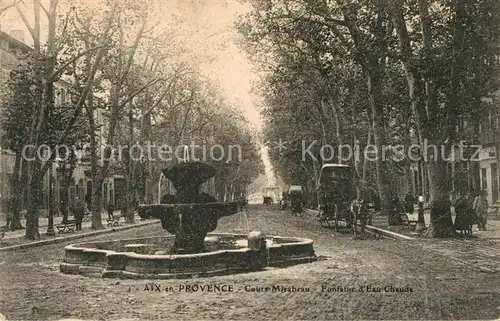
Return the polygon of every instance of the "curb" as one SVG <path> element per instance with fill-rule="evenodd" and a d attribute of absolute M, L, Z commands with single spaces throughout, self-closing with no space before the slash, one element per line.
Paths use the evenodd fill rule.
<path fill-rule="evenodd" d="M 141 227 L 160 223 L 159 219 L 154 221 L 152 221 L 119 227 L 109 228 L 106 229 L 79 234 L 62 237 L 58 237 L 51 239 L 40 241 L 38 241 L 22 244 L 5 247 L 0 248 L 0 252 L 16 250 L 29 248 L 39 246 L 54 244 L 77 239 L 105 234 L 122 231 L 138 227 Z"/>
<path fill-rule="evenodd" d="M 369 225 L 367 225 L 366 228 L 369 231 L 374 233 L 379 234 L 395 239 L 411 240 L 415 240 L 415 238 L 404 235 L 394 232 L 376 227 Z"/>
<path fill-rule="evenodd" d="M 367 225 L 366 227 L 367 231 L 369 231 L 376 234 L 380 234 L 387 237 L 394 239 L 413 240 L 415 240 L 415 238 L 404 235 L 394 232 L 376 227 L 371 225 Z M 306 209 L 306 212 L 307 211 L 314 214 L 318 214 L 317 210 L 310 209 Z"/>

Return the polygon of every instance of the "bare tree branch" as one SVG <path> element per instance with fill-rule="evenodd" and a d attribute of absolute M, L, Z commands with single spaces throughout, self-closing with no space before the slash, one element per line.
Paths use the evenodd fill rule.
<path fill-rule="evenodd" d="M 158 82 L 163 80 L 162 78 L 158 78 L 149 82 L 140 88 L 138 89 L 130 95 L 122 102 L 119 104 L 117 110 L 119 110 L 122 108 L 136 96 L 146 89 L 147 88 L 153 85 Z"/>
<path fill-rule="evenodd" d="M 144 113 L 142 117 L 145 117 L 149 115 L 163 100 L 166 95 L 170 90 L 170 89 L 176 78 L 175 78 L 178 74 L 178 73 L 183 67 L 183 65 L 182 65 L 175 71 L 174 75 L 170 76 L 171 80 L 169 84 L 162 94 L 160 96 L 153 106 L 152 106 Z"/>
<path fill-rule="evenodd" d="M 35 0 L 38 4 L 41 9 L 42 7 L 43 12 L 44 11 L 48 18 L 49 16 L 50 18 L 50 15 L 48 11 L 43 5 L 40 0 Z"/>
<path fill-rule="evenodd" d="M 64 71 L 67 67 L 78 60 L 78 59 L 92 51 L 94 51 L 104 47 L 109 46 L 105 44 L 99 46 L 88 49 L 78 54 L 63 65 L 51 75 L 51 79 L 56 80 Z"/>
<path fill-rule="evenodd" d="M 18 2 L 17 2 L 13 5 L 15 5 L 17 11 L 31 35 L 34 40 L 37 41 L 37 36 L 36 36 L 34 28 L 32 27 L 24 14 L 21 10 L 18 4 L 20 3 Z"/>
<path fill-rule="evenodd" d="M 6 11 L 11 8 L 16 6 L 20 1 L 21 0 L 17 0 L 12 3 L 1 9 L 0 10 L 0 16 Z"/>
<path fill-rule="evenodd" d="M 145 20 L 142 25 L 136 37 L 132 46 L 132 49 L 128 57 L 122 76 L 119 81 L 120 85 L 124 83 L 126 77 L 131 66 L 132 65 L 136 50 L 139 45 L 140 40 L 143 36 L 146 25 L 146 20 Z"/>
<path fill-rule="evenodd" d="M 193 100 L 194 92 L 195 91 L 191 91 L 191 94 L 189 98 L 178 103 L 172 106 L 172 109 L 174 109 L 179 106 L 186 103 L 191 101 Z"/>

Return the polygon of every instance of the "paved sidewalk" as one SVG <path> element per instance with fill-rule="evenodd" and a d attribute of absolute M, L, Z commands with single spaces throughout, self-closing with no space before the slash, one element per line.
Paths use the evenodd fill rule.
<path fill-rule="evenodd" d="M 25 229 L 20 230 L 10 231 L 5 232 L 4 240 L 13 239 L 25 236 Z M 48 218 L 44 217 L 39 217 L 39 230 L 40 234 L 44 234 L 47 230 L 48 224 Z M 63 217 L 59 216 L 54 218 L 54 229 L 57 236 L 66 235 L 70 235 L 75 233 L 58 233 L 56 226 L 61 223 Z M 90 230 L 91 225 L 91 221 L 82 221 L 82 231 Z M 107 228 L 107 220 L 108 216 L 107 213 L 101 212 L 102 221 L 102 225 Z M 123 217 L 120 217 L 119 225 L 125 224 L 125 221 Z M 134 218 L 135 222 L 140 222 L 140 217 L 136 214 Z M 21 219 L 22 226 L 26 226 L 26 219 Z M 74 220 L 74 217 L 70 215 L 68 218 L 70 220 Z"/>
<path fill-rule="evenodd" d="M 479 231 L 476 224 L 473 227 L 473 235 L 479 238 L 492 239 L 500 239 L 500 215 L 496 214 L 493 210 L 488 213 L 488 218 L 486 226 L 486 231 Z M 379 228 L 388 228 L 388 216 L 384 215 L 378 215 L 373 218 L 372 225 Z M 430 212 L 425 210 L 424 214 L 424 218 L 426 227 L 429 227 L 430 221 Z M 408 217 L 411 220 L 418 220 L 418 213 L 416 212 Z M 454 223 L 455 217 L 454 213 L 452 210 L 452 219 Z"/>
<path fill-rule="evenodd" d="M 106 223 L 107 213 L 105 217 L 103 214 L 103 225 L 104 229 L 96 230 L 91 229 L 91 221 L 86 221 L 82 223 L 82 230 L 68 233 L 59 233 L 55 227 L 56 224 L 59 224 L 62 219 L 61 217 L 55 218 L 54 225 L 56 236 L 49 236 L 45 235 L 47 228 L 47 218 L 40 218 L 40 225 L 39 229 L 40 235 L 40 239 L 35 241 L 24 239 L 25 229 L 5 232 L 4 238 L 0 240 L 0 252 L 5 251 L 16 250 L 38 246 L 48 245 L 86 237 L 110 233 L 153 224 L 158 224 L 160 220 L 146 220 L 142 221 L 139 216 L 135 215 L 135 220 L 133 224 L 128 224 L 124 222 L 123 218 L 120 218 L 120 222 L 118 226 L 108 226 L 107 221 Z M 25 225 L 25 220 L 21 220 L 24 227 Z M 72 219 L 71 215 L 68 219 Z"/>

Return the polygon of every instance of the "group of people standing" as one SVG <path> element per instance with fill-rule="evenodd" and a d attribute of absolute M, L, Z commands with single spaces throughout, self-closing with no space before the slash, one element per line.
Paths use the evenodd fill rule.
<path fill-rule="evenodd" d="M 89 210 L 86 203 L 84 202 L 77 196 L 74 201 L 70 209 L 73 214 L 75 221 L 76 229 L 77 231 L 82 229 L 82 223 L 85 215 Z M 113 214 L 116 208 L 115 208 L 114 204 L 110 203 L 107 206 L 108 219 L 113 219 L 114 215 Z M 67 219 L 67 214 L 63 216 L 63 224 Z M 62 205 L 61 208 L 62 211 L 66 211 L 65 205 Z"/>
<path fill-rule="evenodd" d="M 464 231 L 469 234 L 472 234 L 472 225 L 477 223 L 479 231 L 483 231 L 486 230 L 488 203 L 486 197 L 488 192 L 482 191 L 475 195 L 471 193 L 468 194 L 460 193 L 455 204 L 455 213 L 456 215 L 454 225 L 456 230 Z"/>
<path fill-rule="evenodd" d="M 472 225 L 477 224 L 480 231 L 486 230 L 488 205 L 487 198 L 487 192 L 485 190 L 475 193 L 473 192 L 469 193 L 459 192 L 459 193 L 454 205 L 455 211 L 455 219 L 454 224 L 455 230 L 458 230 L 467 234 L 472 234 Z M 411 194 L 406 194 L 404 201 L 404 212 L 408 214 L 414 214 L 414 204 L 416 200 Z M 423 215 L 424 207 L 424 196 L 419 196 L 418 201 L 419 215 Z M 397 198 L 394 201 L 394 211 L 401 212 L 401 207 Z"/>

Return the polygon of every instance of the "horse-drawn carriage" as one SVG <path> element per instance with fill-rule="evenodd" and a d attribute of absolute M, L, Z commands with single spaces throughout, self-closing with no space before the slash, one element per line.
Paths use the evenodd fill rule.
<path fill-rule="evenodd" d="M 286 210 L 289 206 L 289 197 L 288 192 L 284 191 L 283 193 L 282 191 L 282 197 L 280 201 L 280 206 L 281 210 Z"/>
<path fill-rule="evenodd" d="M 244 210 L 245 206 L 248 205 L 248 199 L 247 199 L 245 194 L 242 193 L 236 200 L 240 211 Z"/>
<path fill-rule="evenodd" d="M 363 199 L 357 200 L 355 181 L 357 176 L 350 166 L 341 164 L 326 164 L 321 167 L 319 193 L 319 213 L 318 217 L 321 225 L 331 227 L 332 223 L 336 231 L 341 227 L 349 229 L 354 233 L 356 232 L 358 218 L 363 231 L 368 214 L 367 205 Z"/>
<path fill-rule="evenodd" d="M 288 194 L 289 201 L 292 214 L 293 215 L 297 215 L 302 213 L 303 201 L 303 191 L 301 186 L 296 185 L 292 185 L 289 189 Z"/>
<path fill-rule="evenodd" d="M 273 198 L 268 196 L 264 196 L 263 199 L 263 204 L 266 205 L 272 205 L 273 203 Z"/>

